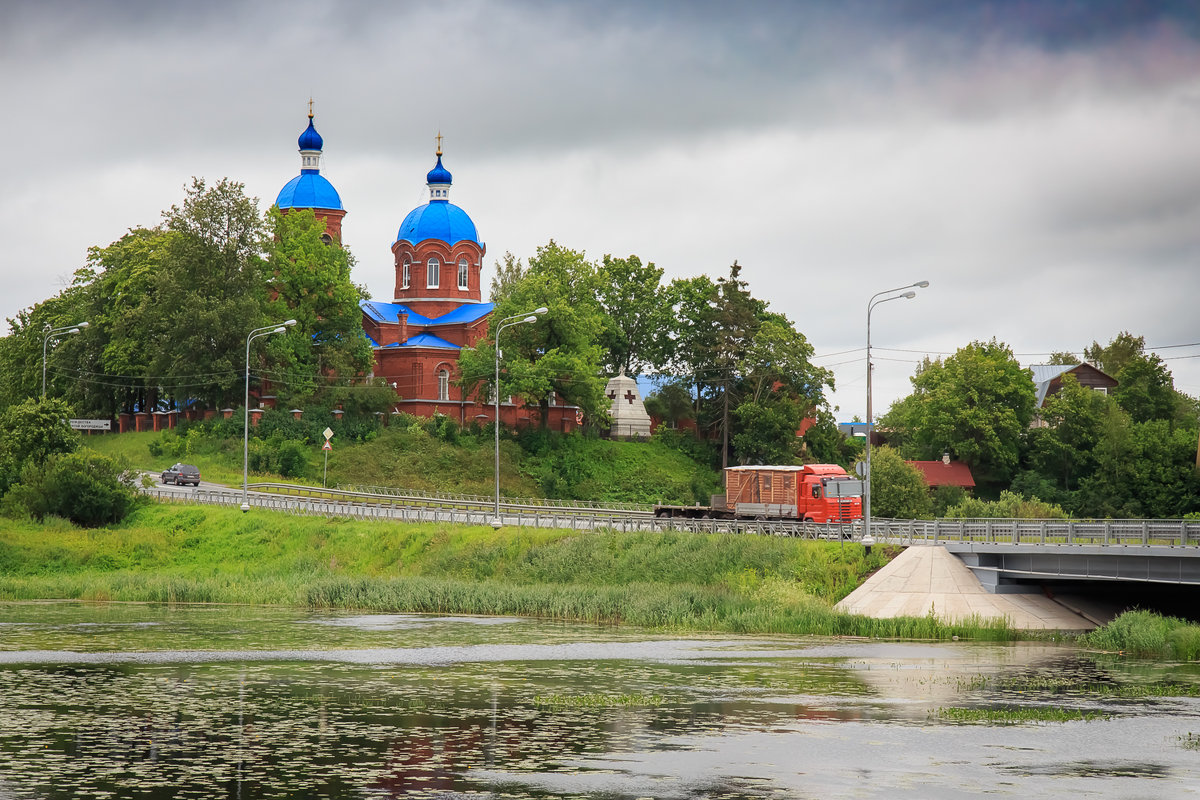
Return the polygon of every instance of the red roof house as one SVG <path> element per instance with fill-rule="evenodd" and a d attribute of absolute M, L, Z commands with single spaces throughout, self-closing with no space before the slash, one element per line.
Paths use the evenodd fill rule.
<path fill-rule="evenodd" d="M 941 460 L 935 461 L 909 461 L 905 462 L 919 470 L 926 482 L 932 488 L 943 486 L 957 486 L 970 490 L 975 488 L 975 482 L 968 465 L 964 462 Z"/>

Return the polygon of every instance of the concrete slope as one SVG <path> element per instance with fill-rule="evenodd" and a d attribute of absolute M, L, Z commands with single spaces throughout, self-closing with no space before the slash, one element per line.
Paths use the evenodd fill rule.
<path fill-rule="evenodd" d="M 975 617 L 986 620 L 1005 618 L 1013 628 L 1027 630 L 1089 630 L 1097 626 L 1090 620 L 1041 594 L 992 594 L 986 591 L 970 570 L 956 557 L 940 546 L 911 546 L 835 606 L 840 610 L 876 618 L 907 616 L 921 617 L 931 613 L 946 622 L 960 621 Z"/>

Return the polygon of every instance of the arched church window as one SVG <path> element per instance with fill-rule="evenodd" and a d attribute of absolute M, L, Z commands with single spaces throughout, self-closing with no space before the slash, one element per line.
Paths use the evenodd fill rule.
<path fill-rule="evenodd" d="M 410 272 L 411 266 L 409 258 L 406 256 L 403 261 L 402 266 L 402 289 L 408 289 L 410 285 Z"/>
<path fill-rule="evenodd" d="M 449 371 L 443 367 L 438 373 L 438 401 L 449 401 Z"/>
<path fill-rule="evenodd" d="M 431 257 L 427 263 L 427 288 L 435 289 L 439 287 L 439 282 L 440 260 L 436 257 Z"/>
<path fill-rule="evenodd" d="M 466 258 L 460 258 L 458 262 L 458 287 L 460 290 L 464 290 L 468 289 L 468 263 Z"/>

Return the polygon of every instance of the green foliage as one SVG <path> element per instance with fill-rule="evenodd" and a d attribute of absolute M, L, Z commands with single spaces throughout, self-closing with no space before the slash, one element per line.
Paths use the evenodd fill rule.
<path fill-rule="evenodd" d="M 694 419 L 693 399 L 682 381 L 674 380 L 668 382 L 661 386 L 654 392 L 645 398 L 645 406 L 648 414 L 655 416 L 667 423 L 677 425 L 680 421 Z"/>
<path fill-rule="evenodd" d="M 1181 660 L 1191 661 L 1200 659 L 1200 626 L 1175 617 L 1167 617 L 1149 611 L 1136 610 L 1123 613 L 1108 624 L 1084 636 L 1082 640 L 1085 645 L 1101 650 L 1122 652 L 1141 657 L 1171 657 Z"/>
<path fill-rule="evenodd" d="M 542 494 L 547 497 L 574 500 L 682 504 L 709 501 L 710 495 L 719 491 L 719 475 L 705 465 L 697 465 L 672 445 L 652 439 L 648 442 L 621 442 L 584 437 L 578 434 L 555 435 L 529 430 L 519 433 L 519 440 L 530 456 L 522 460 L 522 470 L 537 481 Z"/>
<path fill-rule="evenodd" d="M 549 310 L 530 325 L 519 323 L 504 327 L 501 342 L 501 398 L 510 395 L 539 405 L 545 422 L 552 391 L 562 403 L 579 406 L 590 419 L 605 419 L 609 403 L 603 392 L 605 383 L 600 370 L 602 349 L 599 343 L 607 318 L 597 299 L 598 283 L 596 268 L 582 253 L 566 249 L 552 241 L 538 250 L 526 267 L 508 253 L 505 266 L 498 265 L 498 279 L 493 288 L 494 309 L 488 340 L 461 352 L 459 363 L 460 382 L 465 392 L 491 396 L 496 357 L 495 342 L 502 321 L 510 317 L 516 320 L 542 306 Z"/>
<path fill-rule="evenodd" d="M 873 516 L 900 519 L 925 519 L 931 516 L 932 506 L 928 487 L 920 471 L 905 462 L 897 451 L 889 447 L 872 448 L 871 467 L 871 503 Z"/>
<path fill-rule="evenodd" d="M 4 511 L 11 516 L 30 516 L 39 520 L 55 515 L 89 528 L 118 522 L 123 519 L 138 499 L 133 476 L 109 458 L 87 451 L 52 456 L 43 462 L 29 461 L 21 472 L 20 481 L 4 496 Z"/>
<path fill-rule="evenodd" d="M 671 323 L 669 306 L 664 302 L 665 293 L 660 281 L 664 271 L 651 263 L 643 264 L 635 254 L 621 259 L 605 254 L 597 270 L 598 298 L 606 319 L 600 341 L 604 354 L 602 360 L 604 370 L 612 375 L 622 371 L 631 376 L 641 374 L 647 367 L 660 367 L 663 361 L 661 331 Z"/>
<path fill-rule="evenodd" d="M 1010 491 L 1002 491 L 998 500 L 991 501 L 970 497 L 955 505 L 946 509 L 944 516 L 948 518 L 974 519 L 979 518 L 1036 519 L 1064 519 L 1069 517 L 1063 509 L 1055 505 L 1041 501 L 1036 498 L 1026 499 Z"/>
<path fill-rule="evenodd" d="M 816 410 L 815 423 L 807 429 L 803 437 L 806 455 L 806 460 L 816 463 L 838 464 L 850 471 L 854 462 L 862 458 L 865 447 L 865 439 L 858 437 L 848 437 L 842 434 L 833 415 L 827 407 L 822 406 Z"/>
<path fill-rule="evenodd" d="M 965 489 L 961 486 L 943 485 L 935 489 L 932 496 L 933 516 L 937 518 L 946 516 L 949 509 L 966 501 L 969 497 Z"/>
<path fill-rule="evenodd" d="M 343 383 L 370 370 L 374 354 L 362 330 L 362 314 L 359 304 L 366 294 L 350 280 L 354 260 L 348 249 L 325 240 L 325 224 L 310 210 L 294 210 L 284 214 L 274 207 L 268 213 L 268 223 L 273 235 L 267 262 L 270 291 L 275 297 L 267 304 L 267 315 L 274 320 L 296 319 L 298 323 L 285 334 L 269 337 L 265 347 L 269 372 L 283 402 L 290 406 L 303 404 L 315 397 L 328 398 L 330 376 L 343 376 L 332 380 Z M 392 397 L 384 397 L 376 410 L 381 410 Z"/>
<path fill-rule="evenodd" d="M 902 451 L 906 457 L 924 460 L 939 458 L 945 450 L 969 465 L 978 480 L 989 482 L 1008 481 L 1018 467 L 1022 437 L 1033 417 L 1035 394 L 1030 372 L 1020 366 L 1007 345 L 994 341 L 973 342 L 944 360 L 926 361 L 912 379 L 915 393 L 896 405 L 883 418 L 880 424 L 901 431 Z"/>
<path fill-rule="evenodd" d="M 38 398 L 29 400 L 9 407 L 0 416 L 0 466 L 7 470 L 18 471 L 27 463 L 41 465 L 52 456 L 72 452 L 79 446 L 80 438 L 78 433 L 71 428 L 68 421 L 71 415 L 71 409 L 63 400 Z"/>

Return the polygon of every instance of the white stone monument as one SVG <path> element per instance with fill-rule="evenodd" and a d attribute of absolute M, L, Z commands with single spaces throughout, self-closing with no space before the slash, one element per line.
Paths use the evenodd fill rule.
<path fill-rule="evenodd" d="M 650 418 L 644 406 L 643 398 L 635 380 L 627 376 L 622 369 L 619 375 L 612 378 L 606 386 L 605 393 L 610 399 L 611 436 L 626 438 L 647 438 L 651 435 Z"/>

